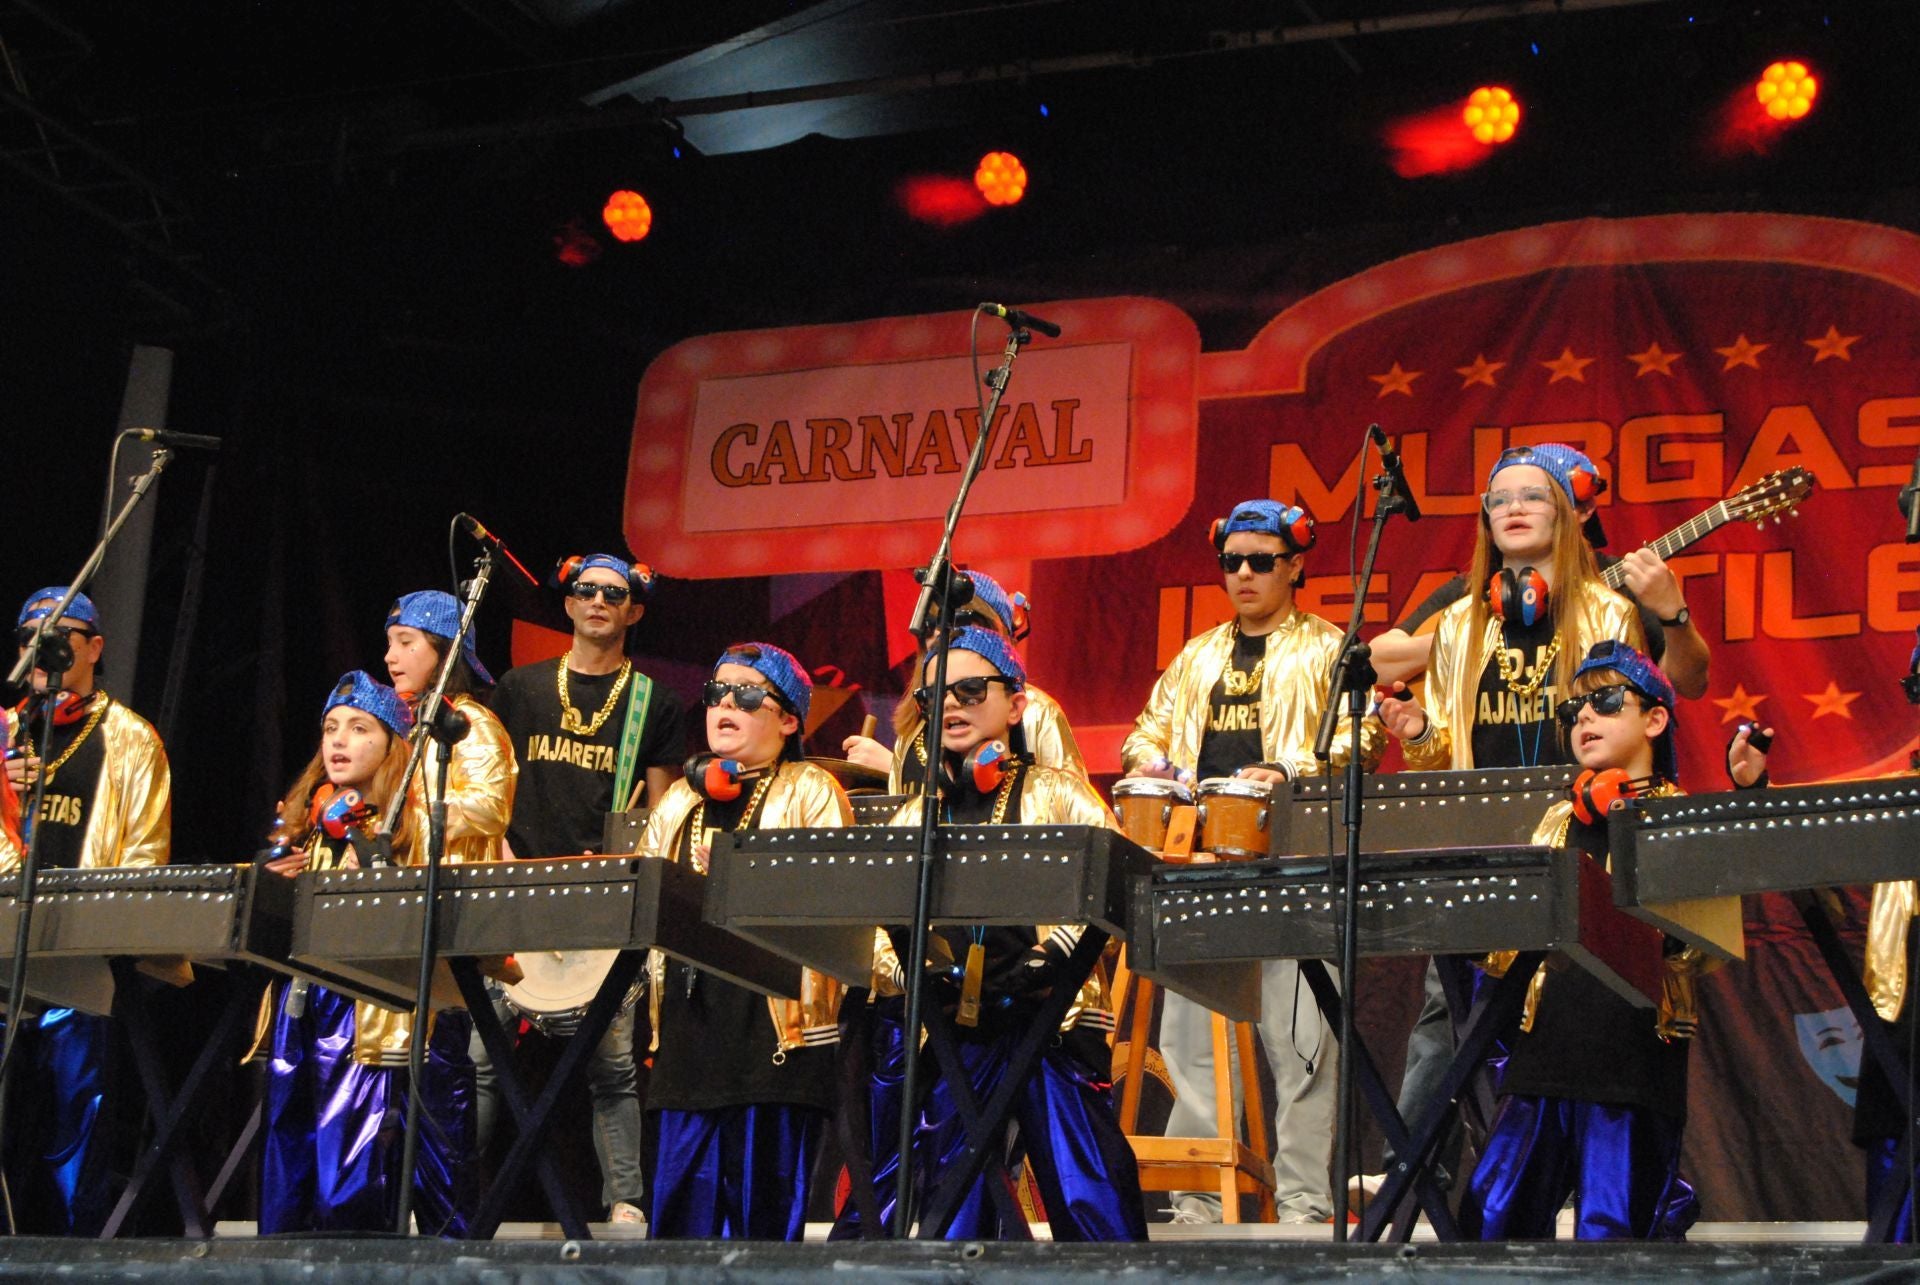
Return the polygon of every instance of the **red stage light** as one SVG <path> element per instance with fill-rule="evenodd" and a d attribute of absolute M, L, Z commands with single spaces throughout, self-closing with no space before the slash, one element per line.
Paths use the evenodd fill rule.
<path fill-rule="evenodd" d="M 1461 119 L 1477 142 L 1490 145 L 1504 143 L 1514 136 L 1521 114 L 1520 105 L 1509 90 L 1496 86 L 1478 88 L 1472 92 L 1462 110 Z"/>
<path fill-rule="evenodd" d="M 1022 200 L 1028 181 L 1027 171 L 1018 158 L 1011 153 L 995 151 L 983 156 L 974 175 L 975 186 L 988 203 L 997 206 L 1009 206 Z"/>
<path fill-rule="evenodd" d="M 636 242 L 643 239 L 649 234 L 653 217 L 651 207 L 640 193 L 629 190 L 621 190 L 613 193 L 608 199 L 602 213 L 603 221 L 614 238 L 623 242 Z"/>
<path fill-rule="evenodd" d="M 903 178 L 895 189 L 896 200 L 909 217 L 919 222 L 938 227 L 952 227 L 977 218 L 988 208 L 980 192 L 964 178 L 948 175 L 916 175 Z"/>
<path fill-rule="evenodd" d="M 1755 96 L 1771 119 L 1783 123 L 1803 118 L 1810 110 L 1818 93 L 1818 84 L 1805 63 L 1795 60 L 1775 61 L 1768 66 L 1755 86 Z"/>

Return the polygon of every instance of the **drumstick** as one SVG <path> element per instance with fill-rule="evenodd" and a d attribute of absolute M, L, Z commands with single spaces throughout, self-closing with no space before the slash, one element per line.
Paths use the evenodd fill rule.
<path fill-rule="evenodd" d="M 862 738 L 872 739 L 877 728 L 877 717 L 870 713 L 863 718 L 859 734 Z"/>
<path fill-rule="evenodd" d="M 635 779 L 624 807 L 621 811 L 631 811 L 637 806 L 645 791 L 647 784 L 644 770 L 635 774 Z"/>

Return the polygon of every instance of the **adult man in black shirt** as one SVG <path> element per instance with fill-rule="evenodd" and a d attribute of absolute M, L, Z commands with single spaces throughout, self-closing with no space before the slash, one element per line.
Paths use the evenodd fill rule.
<path fill-rule="evenodd" d="M 658 799 L 682 761 L 685 745 L 682 710 L 672 691 L 647 679 L 624 653 L 627 631 L 640 621 L 653 580 L 651 570 L 605 553 L 565 559 L 554 575 L 574 627 L 571 650 L 560 658 L 513 669 L 501 678 L 490 705 L 508 732 L 521 773 L 505 843 L 505 856 L 528 859 L 588 853 L 599 849 L 607 813 Z M 594 1141 L 612 1224 L 637 1228 L 642 1220 L 641 1113 L 636 1081 L 633 1009 L 617 1017 L 587 1065 L 593 1103 Z M 479 1137 L 484 1149 L 497 1114 L 498 1095 L 491 1066 L 476 1036 L 471 1047 L 476 1064 Z M 496 1010 L 508 1017 L 503 994 L 496 991 Z"/>

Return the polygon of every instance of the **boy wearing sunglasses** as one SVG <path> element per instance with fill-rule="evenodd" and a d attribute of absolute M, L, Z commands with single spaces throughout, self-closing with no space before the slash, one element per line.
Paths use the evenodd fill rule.
<path fill-rule="evenodd" d="M 655 1055 L 647 1102 L 658 1144 L 648 1188 L 650 1232 L 655 1238 L 802 1239 L 814 1161 L 836 1099 L 835 1073 L 839 985 L 802 969 L 799 1000 L 772 999 L 655 953 L 649 967 Z M 654 806 L 641 839 L 640 854 L 707 870 L 714 836 L 723 830 L 850 826 L 853 812 L 842 789 L 828 772 L 802 758 L 801 739 L 813 687 L 807 672 L 793 655 L 768 643 L 742 643 L 723 653 L 703 691 L 708 755 L 695 760 Z"/>
<path fill-rule="evenodd" d="M 1235 617 L 1189 641 L 1160 677 L 1121 752 L 1127 773 L 1195 780 L 1236 776 L 1274 783 L 1324 770 L 1311 753 L 1343 631 L 1296 606 L 1295 591 L 1304 579 L 1304 557 L 1315 541 L 1313 520 L 1303 509 L 1264 498 L 1242 502 L 1212 528 L 1212 544 Z M 1275 1197 L 1282 1222 L 1325 1222 L 1332 1214 L 1328 1183 L 1338 1054 L 1333 1035 L 1291 960 L 1263 964 L 1261 1037 L 1274 1078 Z M 1211 1013 L 1171 991 L 1164 996 L 1159 1045 L 1177 1095 L 1167 1136 L 1211 1136 L 1216 1127 Z M 1173 1195 L 1176 1222 L 1220 1222 L 1219 1196 L 1212 1192 L 1180 1192 Z M 1385 742 L 1377 721 L 1369 717 L 1361 730 L 1367 769 L 1375 767 Z M 1343 768 L 1352 744 L 1350 721 L 1343 716 L 1333 744 L 1333 769 Z"/>
<path fill-rule="evenodd" d="M 1580 967 L 1544 968 L 1533 980 L 1520 1030 L 1500 1083 L 1500 1104 L 1459 1213 L 1463 1234 L 1485 1240 L 1552 1239 L 1559 1210 L 1573 1196 L 1576 1239 L 1679 1239 L 1691 1217 L 1691 1192 L 1678 1173 L 1686 1104 L 1688 1043 L 1697 1025 L 1693 978 L 1712 965 L 1703 952 L 1667 939 L 1667 981 L 1658 1010 L 1633 1006 Z M 1533 836 L 1533 843 L 1578 848 L 1604 863 L 1608 853 L 1607 807 L 1616 796 L 1661 797 L 1679 794 L 1673 735 L 1674 688 L 1648 656 L 1610 639 L 1589 649 L 1556 712 L 1588 797 L 1552 804 Z M 1489 957 L 1487 971 L 1498 974 L 1512 962 L 1511 952 Z"/>
<path fill-rule="evenodd" d="M 1056 1240 L 1134 1241 L 1147 1239 L 1136 1160 L 1113 1112 L 1109 1037 L 1114 1025 L 1100 968 L 1085 983 L 1020 1096 L 1014 1114 Z M 951 636 L 946 692 L 937 699 L 931 689 L 934 661 L 926 660 L 914 698 L 921 712 L 939 719 L 944 772 L 938 803 L 944 823 L 1116 826 L 1110 811 L 1082 777 L 1031 762 L 1021 730 L 1031 707 L 1024 668 L 1011 646 L 997 632 L 965 626 Z M 975 1095 L 983 1102 L 994 1093 L 1012 1050 L 1031 1024 L 1031 1015 L 1084 931 L 1081 925 L 935 928 L 928 948 L 942 979 L 927 997 L 950 1008 Z M 898 1159 L 899 1084 L 903 1066 L 904 974 L 889 937 L 882 931 L 876 937 L 874 1063 L 870 1112 L 876 1201 L 890 1219 Z M 965 1132 L 945 1081 L 933 1081 L 920 1117 L 915 1184 L 924 1195 L 959 1158 Z M 949 1239 L 988 1239 L 1006 1236 L 981 1176 L 945 1233 Z M 902 805 L 889 824 L 920 826 L 924 800 L 915 797 Z M 851 1200 L 833 1231 L 837 1239 L 859 1234 L 857 1207 Z"/>
<path fill-rule="evenodd" d="M 628 633 L 641 619 L 655 579 L 651 570 L 608 553 L 563 559 L 551 581 L 561 592 L 573 634 L 568 652 L 555 659 L 517 667 L 501 677 L 490 706 L 505 728 L 521 768 L 502 855 L 527 859 L 590 853 L 600 850 L 607 813 L 659 800 L 685 757 L 685 734 L 682 704 L 670 687 L 652 682 L 626 655 Z M 635 1013 L 627 1008 L 617 1016 L 587 1063 L 587 1079 L 592 1099 L 593 1141 L 603 1181 L 601 1197 L 613 1227 L 636 1230 L 645 1223 L 641 1112 L 635 1055 Z M 497 1083 L 484 1048 L 476 1036 L 471 1047 L 476 1064 L 479 1147 L 486 1149 L 498 1111 Z M 510 1016 L 503 989 L 489 985 L 502 1021 Z"/>
<path fill-rule="evenodd" d="M 842 749 L 849 761 L 889 773 L 888 793 L 918 794 L 924 786 L 925 761 L 922 743 L 924 721 L 909 693 L 896 707 L 894 718 L 895 740 L 891 750 L 870 737 L 848 736 Z M 1087 780 L 1088 772 L 1067 718 L 1058 701 L 1030 683 L 1025 687 L 1028 703 L 1021 727 L 1030 761 L 1036 765 L 1061 768 Z M 997 633 L 1017 646 L 1029 632 L 1028 602 L 1024 594 L 1011 594 L 996 580 L 982 571 L 964 571 L 957 573 L 972 586 L 973 598 L 953 613 L 952 627 L 977 626 Z M 916 650 L 916 671 L 923 666 L 926 654 L 924 644 Z"/>
<path fill-rule="evenodd" d="M 47 673 L 36 667 L 31 676 L 32 695 L 7 714 L 7 785 L 24 811 L 38 778 L 46 777 L 36 861 L 43 869 L 165 865 L 170 852 L 170 769 L 161 741 L 152 726 L 95 684 L 105 644 L 98 611 L 86 594 L 77 594 L 51 630 L 65 636 L 73 654 L 57 703 L 46 709 Z M 111 1209 L 106 1141 L 96 1126 L 109 1118 L 106 1047 L 108 1018 L 51 1008 L 28 1020 L 14 1055 L 24 1066 L 49 1068 L 47 1077 L 16 1076 L 17 1099 L 8 1118 L 23 1135 L 10 1144 L 10 1187 L 21 1232 L 95 1235 Z M 51 586 L 29 596 L 16 619 L 16 642 L 23 651 L 66 595 L 66 586 Z M 20 836 L 0 833 L 0 872 L 17 869 L 37 819 L 22 815 Z M 38 753 L 47 719 L 53 724 L 50 757 L 43 763 Z"/>

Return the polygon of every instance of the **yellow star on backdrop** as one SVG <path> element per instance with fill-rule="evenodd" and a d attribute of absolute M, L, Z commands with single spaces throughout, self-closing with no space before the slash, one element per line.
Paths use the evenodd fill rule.
<path fill-rule="evenodd" d="M 1723 710 L 1722 723 L 1738 720 L 1749 721 L 1758 721 L 1758 705 L 1769 697 L 1765 694 L 1748 694 L 1741 683 L 1737 685 L 1728 698 L 1714 698 L 1711 702 Z"/>
<path fill-rule="evenodd" d="M 1655 341 L 1642 352 L 1629 354 L 1628 358 L 1637 365 L 1636 378 L 1656 373 L 1671 377 L 1671 366 L 1684 354 L 1664 352 Z"/>
<path fill-rule="evenodd" d="M 1425 372 L 1419 371 L 1405 371 L 1396 360 L 1387 374 L 1367 376 L 1371 380 L 1381 386 L 1377 397 L 1383 397 L 1391 393 L 1398 393 L 1411 397 L 1412 393 L 1412 382 Z"/>
<path fill-rule="evenodd" d="M 1759 370 L 1758 354 L 1766 350 L 1770 344 L 1752 344 L 1745 334 L 1741 333 L 1733 344 L 1726 347 L 1718 347 L 1713 350 L 1726 358 L 1723 372 L 1732 370 L 1735 366 L 1744 365 Z"/>
<path fill-rule="evenodd" d="M 1462 390 L 1476 383 L 1491 387 L 1496 387 L 1494 375 L 1508 363 L 1501 362 L 1490 362 L 1481 354 L 1477 354 L 1475 360 L 1471 365 L 1455 368 L 1456 373 L 1463 377 Z"/>
<path fill-rule="evenodd" d="M 1813 703 L 1815 708 L 1811 717 L 1815 719 L 1828 715 L 1836 715 L 1851 719 L 1851 714 L 1848 706 L 1863 694 L 1859 692 L 1841 692 L 1835 681 L 1830 681 L 1825 691 L 1817 694 L 1803 694 L 1803 698 Z"/>
<path fill-rule="evenodd" d="M 1830 325 L 1828 330 L 1824 336 L 1802 341 L 1815 350 L 1814 363 L 1833 358 L 1851 361 L 1849 347 L 1860 340 L 1860 335 L 1845 336 L 1840 334 L 1835 326 Z"/>
<path fill-rule="evenodd" d="M 1594 362 L 1596 358 L 1581 358 L 1574 355 L 1570 348 L 1563 348 L 1562 354 L 1552 361 L 1538 363 L 1553 373 L 1549 381 L 1550 384 L 1566 379 L 1571 379 L 1577 382 L 1584 382 L 1584 368 Z"/>

